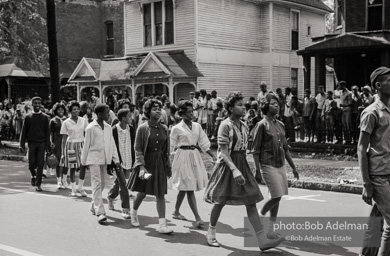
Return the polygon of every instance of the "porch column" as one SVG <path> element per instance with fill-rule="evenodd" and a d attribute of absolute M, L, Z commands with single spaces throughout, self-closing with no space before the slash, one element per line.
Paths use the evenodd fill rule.
<path fill-rule="evenodd" d="M 132 94 L 132 103 L 135 104 L 136 90 L 135 86 L 135 82 L 133 78 L 131 81 L 132 82 L 131 86 Z"/>
<path fill-rule="evenodd" d="M 303 55 L 303 64 L 305 68 L 304 69 L 304 90 L 309 89 L 310 91 L 311 75 L 311 56 L 309 55 Z"/>
<path fill-rule="evenodd" d="M 11 90 L 11 78 L 7 77 L 6 76 L 5 80 L 7 84 L 7 93 L 8 99 L 11 99 L 11 93 L 12 95 Z"/>
<path fill-rule="evenodd" d="M 99 81 L 99 85 L 98 90 L 99 90 L 100 102 L 102 103 L 106 103 L 104 102 L 103 101 L 104 97 L 103 96 L 103 90 L 101 81 Z"/>
<path fill-rule="evenodd" d="M 315 83 L 316 95 L 318 91 L 318 87 L 321 85 L 323 86 L 325 91 L 326 91 L 326 71 L 325 56 L 323 55 L 317 55 L 315 58 Z"/>
<path fill-rule="evenodd" d="M 173 77 L 170 77 L 169 80 L 168 88 L 169 90 L 169 99 L 172 104 L 174 100 L 174 88 Z"/>
<path fill-rule="evenodd" d="M 80 92 L 81 89 L 79 83 L 76 83 L 77 98 L 77 102 L 80 102 L 81 100 L 81 90 Z"/>
<path fill-rule="evenodd" d="M 389 48 L 388 48 L 381 50 L 381 65 L 386 67 L 390 67 L 390 52 Z"/>

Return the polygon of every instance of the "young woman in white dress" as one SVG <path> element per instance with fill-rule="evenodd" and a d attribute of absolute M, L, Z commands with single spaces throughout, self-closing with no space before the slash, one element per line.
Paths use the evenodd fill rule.
<path fill-rule="evenodd" d="M 170 143 L 171 153 L 175 153 L 172 165 L 172 185 L 173 189 L 178 190 L 177 201 L 175 206 L 175 210 L 172 215 L 174 219 L 187 220 L 184 216 L 180 214 L 180 207 L 187 193 L 188 202 L 196 220 L 196 226 L 202 226 L 203 222 L 198 212 L 197 207 L 196 200 L 194 192 L 202 190 L 206 187 L 208 180 L 206 169 L 200 153 L 201 150 L 206 153 L 216 161 L 216 157 L 210 152 L 210 141 L 199 123 L 193 122 L 193 104 L 189 101 L 180 101 L 178 107 L 178 114 L 183 118 L 182 121 L 173 127 L 170 136 Z"/>

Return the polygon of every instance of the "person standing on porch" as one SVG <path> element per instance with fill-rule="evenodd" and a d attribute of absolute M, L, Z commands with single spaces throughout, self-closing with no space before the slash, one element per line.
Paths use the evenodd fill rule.
<path fill-rule="evenodd" d="M 54 147 L 54 145 L 50 145 L 50 140 L 49 119 L 47 115 L 41 112 L 41 105 L 42 99 L 39 97 L 34 97 L 32 100 L 33 112 L 26 115 L 23 124 L 22 132 L 20 138 L 20 148 L 21 152 L 25 153 L 25 144 L 27 140 L 28 146 L 28 156 L 29 168 L 31 175 L 31 184 L 38 192 L 43 191 L 41 187 L 45 155 L 45 151 L 49 152 L 51 146 Z"/>
<path fill-rule="evenodd" d="M 292 100 L 293 96 L 292 91 L 290 87 L 286 87 L 288 88 L 285 88 L 285 103 L 286 101 L 284 113 L 285 121 L 286 136 L 289 142 L 295 142 L 295 135 L 293 117 L 293 112 L 291 106 L 293 101 Z"/>
<path fill-rule="evenodd" d="M 317 143 L 324 143 L 325 141 L 325 122 L 322 115 L 322 111 L 324 107 L 325 102 L 327 98 L 327 96 L 324 91 L 324 86 L 320 85 L 318 88 L 318 93 L 315 99 L 316 99 L 316 114 L 315 121 L 316 119 L 315 125 L 316 123 L 315 128 L 317 132 Z"/>
<path fill-rule="evenodd" d="M 240 120 L 245 114 L 245 107 L 243 101 L 243 95 L 239 92 L 232 92 L 225 98 L 225 108 L 228 113 L 229 117 L 222 122 L 218 131 L 218 159 L 206 188 L 204 196 L 204 200 L 209 203 L 213 204 L 210 216 L 209 228 L 206 237 L 208 246 L 219 247 L 220 245 L 216 238 L 216 227 L 220 215 L 225 205 L 245 205 L 249 220 L 253 227 L 257 237 L 260 250 L 264 251 L 275 247 L 281 243 L 282 239 L 268 239 L 265 233 L 255 204 L 263 200 L 263 196 L 246 159 L 246 153 L 248 141 L 248 129 L 245 124 Z"/>
<path fill-rule="evenodd" d="M 308 137 L 308 139 L 306 142 L 310 143 L 312 140 L 314 143 L 315 119 L 316 107 L 316 103 L 315 98 L 311 96 L 311 92 L 308 88 L 305 91 L 303 114 L 304 127 L 306 132 L 306 137 Z"/>
<path fill-rule="evenodd" d="M 84 168 L 89 167 L 91 174 L 92 198 L 91 212 L 98 217 L 98 223 L 104 223 L 107 219 L 103 203 L 102 193 L 105 185 L 105 176 L 107 165 L 113 162 L 118 172 L 123 167 L 121 167 L 114 139 L 112 133 L 112 127 L 104 121 L 109 119 L 109 106 L 105 104 L 100 104 L 95 107 L 95 112 L 97 116 L 97 120 L 95 120 L 86 127 L 85 134 L 84 145 L 81 156 L 81 162 Z"/>
<path fill-rule="evenodd" d="M 340 81 L 339 84 L 339 88 L 340 88 L 342 92 L 341 97 L 341 101 L 340 106 L 342 110 L 342 126 L 345 142 L 345 144 L 351 144 L 352 138 L 351 139 L 352 121 L 352 115 L 351 108 L 353 105 L 352 93 L 346 87 L 347 85 L 345 81 Z"/>
<path fill-rule="evenodd" d="M 196 226 L 199 227 L 204 224 L 198 212 L 195 195 L 195 191 L 203 190 L 206 186 L 208 181 L 208 178 L 205 166 L 201 156 L 200 151 L 205 152 L 216 161 L 215 156 L 211 153 L 209 141 L 206 134 L 198 123 L 192 122 L 193 116 L 193 105 L 188 101 L 181 101 L 178 106 L 178 113 L 183 119 L 181 122 L 173 127 L 170 136 L 170 152 L 175 155 L 172 164 L 172 180 L 173 188 L 179 191 L 177 197 L 175 208 L 175 210 L 172 215 L 174 219 L 187 220 L 184 216 L 180 214 L 180 207 L 186 194 L 191 209 L 195 216 L 196 222 Z"/>
<path fill-rule="evenodd" d="M 380 212 L 384 219 L 385 224 L 378 256 L 386 256 L 390 255 L 390 160 L 389 148 L 390 144 L 390 68 L 385 67 L 381 67 L 372 72 L 370 77 L 372 85 L 377 89 L 379 99 L 374 102 L 363 111 L 361 116 L 360 137 L 358 144 L 358 159 L 363 181 L 363 193 L 362 197 L 365 203 L 372 205 L 372 200 L 374 200 Z"/>

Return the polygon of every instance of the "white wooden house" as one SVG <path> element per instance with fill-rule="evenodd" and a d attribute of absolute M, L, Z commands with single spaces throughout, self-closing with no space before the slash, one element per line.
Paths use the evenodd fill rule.
<path fill-rule="evenodd" d="M 133 84 L 132 88 L 144 94 L 161 93 L 166 93 L 175 101 L 181 97 L 187 98 L 189 91 L 204 89 L 208 91 L 216 90 L 221 97 L 232 91 L 242 91 L 245 97 L 258 95 L 260 81 L 266 81 L 271 89 L 291 87 L 298 92 L 299 96 L 303 95 L 304 70 L 303 59 L 296 54 L 297 49 L 303 49 L 311 43 L 311 38 L 325 34 L 325 15 L 333 11 L 319 0 L 129 0 L 125 0 L 124 5 L 124 31 L 125 57 L 132 58 L 139 56 L 146 56 L 151 53 L 159 53 L 182 52 L 182 58 L 192 61 L 196 70 L 190 72 L 198 75 L 179 79 L 167 80 L 160 82 L 152 77 L 154 73 L 172 71 L 172 67 L 168 67 L 169 63 L 165 63 L 166 70 L 158 63 L 143 63 L 143 66 L 155 67 L 155 70 L 137 69 L 137 76 L 140 72 L 148 73 L 148 80 L 144 79 L 136 83 L 134 74 L 129 76 L 128 84 Z M 310 68 L 315 70 L 315 63 L 311 63 Z M 180 67 L 180 59 L 175 62 Z M 151 62 L 156 61 L 152 58 L 148 58 Z M 73 78 L 78 78 L 75 72 Z"/>

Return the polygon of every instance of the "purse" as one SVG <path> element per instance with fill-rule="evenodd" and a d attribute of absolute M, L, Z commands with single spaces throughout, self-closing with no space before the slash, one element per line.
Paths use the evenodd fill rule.
<path fill-rule="evenodd" d="M 59 165 L 59 161 L 57 157 L 53 154 L 49 153 L 46 156 L 46 163 L 49 168 L 54 169 Z"/>

